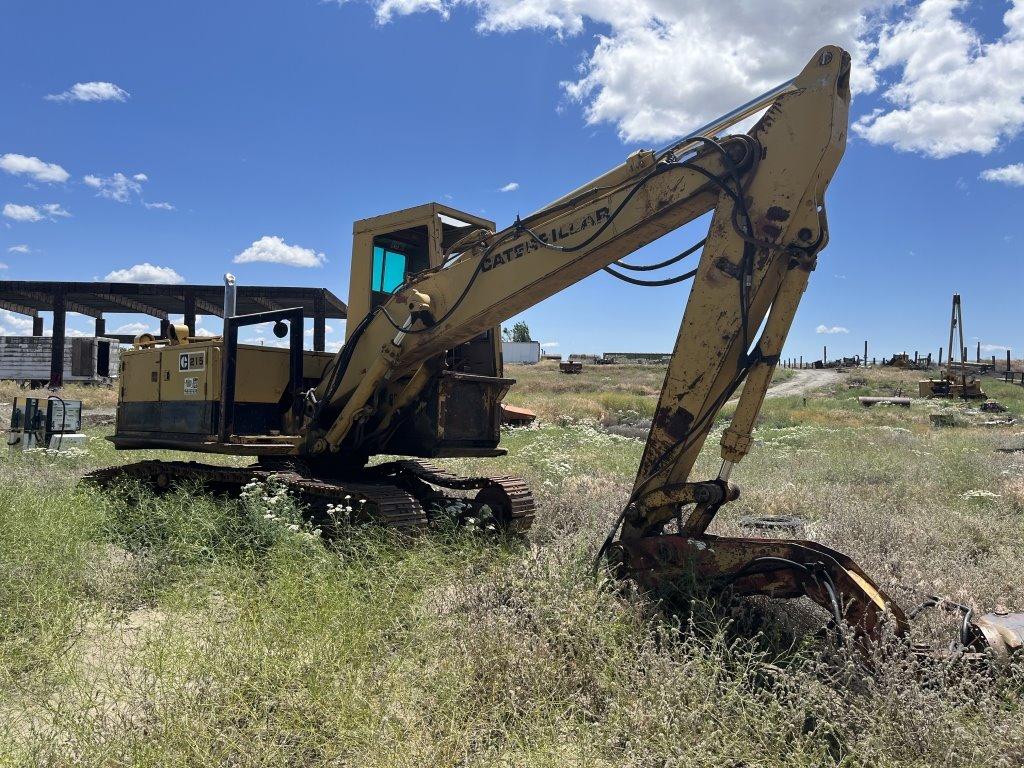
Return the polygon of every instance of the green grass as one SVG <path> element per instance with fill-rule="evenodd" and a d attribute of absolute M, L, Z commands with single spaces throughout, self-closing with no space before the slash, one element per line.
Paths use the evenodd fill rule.
<path fill-rule="evenodd" d="M 589 575 L 593 554 L 629 492 L 643 443 L 603 431 L 600 412 L 578 422 L 563 415 L 581 397 L 603 409 L 638 413 L 657 392 L 653 374 L 642 371 L 618 378 L 616 387 L 538 371 L 525 392 L 561 416 L 504 435 L 509 457 L 448 461 L 457 470 L 519 473 L 535 487 L 540 513 L 528 540 L 493 540 L 451 530 L 408 539 L 374 528 L 353 529 L 338 541 L 324 542 L 272 488 L 232 502 L 181 489 L 157 498 L 130 488 L 103 494 L 76 482 L 90 468 L 142 457 L 112 452 L 99 427 L 84 454 L 57 458 L 35 453 L 0 460 L 0 765 L 464 766 L 933 766 L 1020 765 L 1024 759 L 1021 670 L 993 678 L 960 668 L 942 672 L 889 648 L 869 675 L 815 637 L 824 615 L 801 602 L 696 603 L 689 614 L 661 610 L 634 594 L 599 588 Z M 1024 439 L 1020 426 L 987 426 L 964 406 L 915 401 L 911 409 L 860 407 L 855 397 L 911 385 L 917 374 L 868 373 L 827 390 L 766 401 L 753 452 L 733 473 L 744 492 L 715 521 L 712 532 L 739 535 L 738 519 L 745 514 L 794 514 L 806 519 L 808 537 L 850 553 L 894 597 L 913 603 L 901 586 L 948 595 L 983 610 L 1024 605 L 1024 454 L 996 453 L 996 446 Z M 1024 414 L 1024 389 L 986 380 L 985 387 L 1015 414 Z M 915 639 L 949 638 L 952 622 L 937 615 L 915 628 Z M 969 427 L 934 429 L 927 415 L 941 408 L 958 408 Z M 719 423 L 695 471 L 697 478 L 716 473 Z"/>

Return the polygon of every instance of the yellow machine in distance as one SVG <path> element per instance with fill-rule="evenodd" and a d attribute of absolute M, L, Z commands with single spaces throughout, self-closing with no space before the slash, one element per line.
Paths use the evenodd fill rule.
<path fill-rule="evenodd" d="M 985 399 L 986 395 L 982 389 L 980 381 L 970 370 L 964 338 L 961 296 L 957 293 L 953 293 L 949 332 L 949 340 L 947 364 L 943 377 L 939 379 L 927 379 L 919 381 L 919 396 L 929 398 L 941 397 L 946 398 Z M 959 363 L 955 363 L 953 342 L 958 338 L 959 342 L 957 347 Z"/>

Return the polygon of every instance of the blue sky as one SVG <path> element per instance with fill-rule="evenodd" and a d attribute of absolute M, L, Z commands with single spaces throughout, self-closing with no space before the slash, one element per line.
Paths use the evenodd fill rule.
<path fill-rule="evenodd" d="M 739 0 L 722 0 L 709 9 L 694 1 L 510 0 L 237 1 L 160 3 L 5 1 L 0 6 L 4 43 L 0 51 L 0 257 L 4 279 L 105 279 L 108 275 L 218 283 L 226 270 L 248 284 L 325 286 L 346 298 L 352 220 L 434 200 L 494 219 L 500 227 L 619 163 L 636 147 L 656 146 L 797 72 L 821 42 L 836 42 L 854 51 L 858 76 L 853 118 L 859 122 L 827 199 L 832 234 L 791 331 L 788 355 L 855 354 L 870 339 L 872 355 L 944 345 L 950 293 L 962 293 L 967 333 L 998 355 L 1006 345 L 1024 354 L 1020 306 L 1024 214 L 1024 2 L 934 0 L 905 4 L 874 0 L 786 0 L 787 11 L 766 20 Z M 675 340 L 688 286 L 643 290 L 597 274 L 523 314 L 537 340 L 557 342 L 551 351 L 668 350 Z M 632 260 L 663 258 L 701 235 L 687 230 L 653 245 Z M 23 332 L 24 320 L 3 312 L 0 324 L 7 333 Z M 107 318 L 110 329 L 148 320 L 127 315 Z M 89 332 L 91 319 L 71 315 L 70 327 Z M 335 345 L 344 327 L 332 322 Z"/>

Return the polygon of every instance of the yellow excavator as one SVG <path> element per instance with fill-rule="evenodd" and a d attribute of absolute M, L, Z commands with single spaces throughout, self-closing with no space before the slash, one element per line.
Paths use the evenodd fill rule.
<path fill-rule="evenodd" d="M 355 223 L 346 343 L 336 355 L 303 351 L 301 309 L 234 316 L 229 289 L 222 337 L 189 339 L 187 327 L 174 327 L 168 339 L 141 338 L 122 358 L 120 398 L 113 441 L 118 449 L 164 448 L 255 457 L 248 468 L 151 460 L 100 471 L 100 482 L 130 476 L 163 488 L 179 479 L 198 479 L 214 489 L 236 489 L 252 480 L 276 476 L 311 506 L 358 498 L 365 515 L 391 525 L 419 526 L 452 503 L 513 532 L 527 529 L 534 516 L 534 502 L 524 482 L 508 476 L 459 477 L 424 459 L 500 455 L 500 401 L 514 381 L 503 377 L 498 324 L 600 270 L 637 285 L 656 286 L 694 280 L 633 490 L 599 554 L 615 573 L 650 589 L 695 581 L 740 595 L 808 596 L 867 643 L 879 637 L 886 622 L 900 635 L 908 632 L 908 616 L 848 556 L 808 540 L 722 538 L 706 533 L 718 510 L 741 493 L 729 475 L 751 447 L 753 427 L 802 294 L 829 235 L 823 196 L 846 148 L 850 99 L 850 56 L 831 45 L 818 51 L 798 76 L 659 151 L 638 150 L 620 165 L 498 232 L 491 222 L 434 202 Z M 1008 655 L 1022 644 L 1024 615 L 965 616 L 960 641 L 964 649 Z M 627 255 L 711 211 L 708 236 L 673 258 L 649 266 L 625 263 Z M 722 465 L 717 477 L 695 481 L 689 475 L 719 412 L 743 384 L 742 393 L 721 443 Z M 280 349 L 238 344 L 238 328 L 268 321 L 290 345 Z M 697 266 L 668 279 L 645 279 L 647 270 L 668 268 L 699 251 Z M 748 133 L 720 136 L 725 129 L 763 111 Z M 372 465 L 372 456 L 412 457 Z"/>

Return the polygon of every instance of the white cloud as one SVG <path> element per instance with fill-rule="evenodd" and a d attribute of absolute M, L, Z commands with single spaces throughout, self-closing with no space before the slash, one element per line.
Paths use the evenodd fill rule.
<path fill-rule="evenodd" d="M 1005 34 L 990 43 L 983 40 L 981 33 L 956 16 L 968 10 L 968 0 L 924 0 L 904 18 L 881 29 L 874 64 L 879 70 L 900 69 L 902 77 L 883 92 L 889 108 L 876 110 L 854 122 L 853 130 L 871 142 L 940 158 L 968 152 L 987 154 L 1018 134 L 1024 126 L 1024 0 L 1016 0 L 1004 16 Z"/>
<path fill-rule="evenodd" d="M 168 202 L 157 202 L 151 203 L 145 202 L 144 205 L 147 209 L 150 209 L 172 211 L 176 210 L 175 206 Z"/>
<path fill-rule="evenodd" d="M 44 98 L 51 101 L 66 102 L 74 101 L 81 102 L 124 101 L 131 95 L 118 86 L 110 82 L 92 81 L 91 82 L 77 83 L 62 93 L 49 95 Z"/>
<path fill-rule="evenodd" d="M 335 329 L 329 324 L 325 324 L 325 335 L 329 335 L 334 333 Z M 314 329 L 310 328 L 310 329 L 305 330 L 305 335 L 310 336 L 314 336 Z"/>
<path fill-rule="evenodd" d="M 402 16 L 420 12 L 431 11 L 436 12 L 446 20 L 450 14 L 449 7 L 450 3 L 445 0 L 379 0 L 376 4 L 376 20 L 382 24 L 389 22 L 395 16 Z"/>
<path fill-rule="evenodd" d="M 141 264 L 137 264 L 127 268 L 114 270 L 105 275 L 104 280 L 112 282 L 135 282 L 159 284 L 180 284 L 185 282 L 184 277 L 171 267 L 162 267 L 145 262 Z"/>
<path fill-rule="evenodd" d="M 205 328 L 197 327 L 195 335 L 201 337 L 211 337 L 219 335 Z"/>
<path fill-rule="evenodd" d="M 549 341 L 545 342 L 541 342 L 541 348 L 556 348 L 560 346 L 560 342 L 556 341 Z"/>
<path fill-rule="evenodd" d="M 981 6 L 968 0 L 925 0 L 914 4 L 899 0 L 782 0 L 768 13 L 763 3 L 746 0 L 548 0 L 366 0 L 374 6 L 379 23 L 416 12 L 433 11 L 446 18 L 454 6 L 472 6 L 478 14 L 477 29 L 485 33 L 538 29 L 563 37 L 582 34 L 589 23 L 600 30 L 576 77 L 562 84 L 568 98 L 581 104 L 588 123 L 612 123 L 625 141 L 663 141 L 676 137 L 798 73 L 816 47 L 831 42 L 849 50 L 853 58 L 852 82 L 854 93 L 872 92 L 884 81 L 883 106 L 857 120 L 853 129 L 868 141 L 939 158 L 965 152 L 988 153 L 1024 129 L 1024 0 L 1014 0 L 1002 19 L 1006 29 L 990 42 L 965 18 Z"/>
<path fill-rule="evenodd" d="M 816 327 L 816 333 L 821 334 L 848 334 L 850 329 L 840 326 L 833 326 L 829 327 L 822 324 Z"/>
<path fill-rule="evenodd" d="M 33 206 L 8 203 L 4 205 L 3 216 L 18 222 L 36 222 L 42 220 L 44 216 Z"/>
<path fill-rule="evenodd" d="M 8 247 L 7 251 L 10 253 L 29 254 L 31 251 L 30 247 L 24 244 L 20 244 Z"/>
<path fill-rule="evenodd" d="M 148 181 L 148 176 L 144 173 L 136 173 L 132 178 L 137 182 L 144 182 Z"/>
<path fill-rule="evenodd" d="M 34 206 L 6 203 L 3 209 L 3 216 L 18 222 L 36 222 L 42 220 L 43 216 Z"/>
<path fill-rule="evenodd" d="M 46 204 L 41 206 L 42 210 L 52 219 L 59 218 L 66 218 L 72 215 L 58 204 L 54 203 Z"/>
<path fill-rule="evenodd" d="M 36 181 L 50 183 L 67 181 L 70 175 L 64 168 L 57 164 L 43 162 L 39 157 L 8 153 L 0 157 L 0 169 L 12 175 L 27 175 Z"/>
<path fill-rule="evenodd" d="M 1012 186 L 1024 186 L 1024 163 L 1017 163 L 1001 167 L 984 170 L 980 175 L 983 180 L 1003 183 Z"/>
<path fill-rule="evenodd" d="M 588 20 L 602 30 L 580 68 L 579 76 L 562 84 L 569 98 L 582 104 L 588 123 L 614 123 L 623 139 L 630 141 L 664 140 L 681 135 L 799 73 L 817 46 L 827 43 L 839 44 L 851 52 L 857 64 L 852 73 L 855 91 L 873 90 L 877 76 L 871 63 L 872 33 L 878 33 L 880 13 L 897 5 L 900 0 L 784 0 L 767 13 L 764 4 L 747 0 L 630 0 L 417 0 L 371 0 L 381 20 L 408 13 L 431 10 L 444 14 L 455 4 L 475 6 L 479 14 L 477 29 L 482 32 L 506 32 L 539 28 L 560 37 L 582 34 Z"/>
<path fill-rule="evenodd" d="M 146 332 L 154 332 L 147 323 L 139 322 L 130 322 L 122 325 L 110 331 L 112 333 L 120 335 L 137 335 Z"/>
<path fill-rule="evenodd" d="M 519 189 L 519 182 L 510 182 L 499 188 L 498 192 L 513 192 Z"/>
<path fill-rule="evenodd" d="M 31 335 L 33 323 L 31 317 L 26 316 L 14 313 L 0 308 L 0 335 Z"/>
<path fill-rule="evenodd" d="M 87 175 L 82 179 L 86 185 L 97 190 L 98 196 L 125 203 L 142 194 L 141 181 L 147 180 L 145 174 L 138 174 L 130 178 L 119 171 L 108 177 L 100 177 L 93 175 Z"/>
<path fill-rule="evenodd" d="M 994 353 L 1001 352 L 1005 353 L 1009 348 L 1007 345 L 991 344 L 981 344 L 981 349 L 983 352 Z"/>
<path fill-rule="evenodd" d="M 2 262 L 0 262 L 0 270 L 5 270 L 9 268 L 7 264 Z"/>
<path fill-rule="evenodd" d="M 9 203 L 4 206 L 2 213 L 4 217 L 20 222 L 37 222 L 47 218 L 53 220 L 72 216 L 57 203 L 45 204 L 39 207 Z"/>
<path fill-rule="evenodd" d="M 234 258 L 234 263 L 266 262 L 298 267 L 320 267 L 327 261 L 323 253 L 318 253 L 313 250 L 299 246 L 286 244 L 279 236 L 264 236 L 243 251 Z"/>

